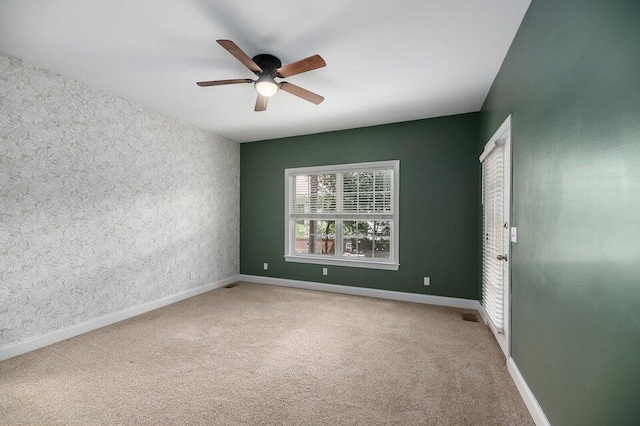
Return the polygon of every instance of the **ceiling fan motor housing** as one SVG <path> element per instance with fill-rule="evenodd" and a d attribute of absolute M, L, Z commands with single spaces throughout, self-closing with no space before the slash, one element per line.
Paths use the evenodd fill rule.
<path fill-rule="evenodd" d="M 259 54 L 252 58 L 252 59 L 263 71 L 269 74 L 273 77 L 277 76 L 276 70 L 282 66 L 281 61 L 276 57 L 272 55 L 268 54 Z"/>

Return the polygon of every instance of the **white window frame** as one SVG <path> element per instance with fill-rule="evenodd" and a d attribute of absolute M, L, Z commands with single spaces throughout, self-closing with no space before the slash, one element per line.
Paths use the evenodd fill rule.
<path fill-rule="evenodd" d="M 285 218 L 285 261 L 290 262 L 342 266 L 362 268 L 390 270 L 398 271 L 399 267 L 399 207 L 400 161 L 396 160 L 386 161 L 344 164 L 285 169 Z M 393 169 L 392 204 L 391 221 L 392 219 L 390 256 L 388 260 L 373 259 L 366 260 L 343 257 L 341 248 L 343 239 L 341 220 L 359 220 L 357 216 L 365 216 L 369 214 L 357 213 L 328 213 L 319 215 L 318 219 L 336 220 L 336 233 L 335 252 L 334 256 L 328 255 L 296 254 L 294 242 L 295 234 L 295 226 L 290 216 L 290 204 L 289 189 L 290 178 L 302 174 L 311 174 L 344 173 L 362 170 Z M 338 193 L 342 191 L 341 185 L 337 185 Z M 362 219 L 361 220 L 377 220 L 377 219 Z"/>

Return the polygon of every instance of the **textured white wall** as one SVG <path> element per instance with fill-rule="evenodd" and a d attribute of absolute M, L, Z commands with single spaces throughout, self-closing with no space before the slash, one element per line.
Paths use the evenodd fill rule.
<path fill-rule="evenodd" d="M 239 242 L 239 144 L 198 129 L 125 100 L 0 53 L 0 347 L 232 276 L 238 273 Z"/>

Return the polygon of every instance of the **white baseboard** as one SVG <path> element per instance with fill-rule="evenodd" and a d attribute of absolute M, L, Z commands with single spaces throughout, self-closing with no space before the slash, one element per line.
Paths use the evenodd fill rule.
<path fill-rule="evenodd" d="M 482 305 L 481 302 L 478 301 L 478 306 L 477 310 L 483 321 L 487 327 L 489 324 L 489 320 L 488 315 L 486 311 Z"/>
<path fill-rule="evenodd" d="M 237 277 L 241 281 L 271 285 L 330 292 L 353 295 L 386 299 L 410 302 L 444 306 L 464 309 L 479 310 L 480 306 L 479 302 L 475 300 L 410 293 L 350 286 L 287 279 L 241 274 Z"/>
<path fill-rule="evenodd" d="M 192 297 L 224 286 L 232 283 L 238 281 L 238 276 L 234 275 L 225 279 L 198 287 L 182 291 L 176 294 L 100 317 L 58 330 L 47 334 L 22 341 L 0 348 L 0 361 L 26 353 L 94 330 L 141 314 Z"/>
<path fill-rule="evenodd" d="M 534 421 L 537 426 L 550 426 L 550 423 L 538 402 L 525 381 L 512 357 L 507 362 L 507 367 L 510 374 Z"/>

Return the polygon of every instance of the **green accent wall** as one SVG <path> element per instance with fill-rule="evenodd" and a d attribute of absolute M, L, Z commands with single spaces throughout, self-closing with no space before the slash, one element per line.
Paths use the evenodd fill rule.
<path fill-rule="evenodd" d="M 595 1 L 567 1 L 533 0 L 482 110 L 483 141 L 487 140 L 509 114 L 513 113 L 513 225 L 518 226 L 518 241 L 512 248 L 512 356 L 552 425 L 639 425 L 640 417 L 640 4 L 637 0 Z"/>
<path fill-rule="evenodd" d="M 241 144 L 241 273 L 299 280 L 473 299 L 478 299 L 479 183 L 477 151 L 480 122 L 479 113 L 461 115 Z M 284 262 L 284 171 L 285 168 L 400 159 L 400 266 L 398 271 L 391 271 L 346 267 L 328 266 L 329 276 L 322 276 L 322 265 Z M 431 277 L 431 287 L 423 286 L 423 276 Z M 262 270 L 264 262 L 269 263 L 269 271 Z"/>

